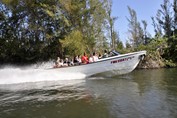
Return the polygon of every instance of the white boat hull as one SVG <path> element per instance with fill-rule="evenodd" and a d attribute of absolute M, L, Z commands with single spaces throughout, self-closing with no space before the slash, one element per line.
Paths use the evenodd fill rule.
<path fill-rule="evenodd" d="M 111 72 L 117 74 L 117 75 L 124 74 L 128 73 L 132 71 L 136 68 L 138 64 L 141 59 L 142 56 L 146 55 L 146 51 L 138 51 L 140 52 L 136 52 L 125 54 L 123 54 L 111 57 L 100 59 L 99 61 L 92 63 L 86 64 L 75 66 L 66 67 L 58 68 L 54 68 L 58 70 L 56 71 L 59 72 L 79 73 L 86 74 L 84 75 L 89 76 L 105 72 Z"/>

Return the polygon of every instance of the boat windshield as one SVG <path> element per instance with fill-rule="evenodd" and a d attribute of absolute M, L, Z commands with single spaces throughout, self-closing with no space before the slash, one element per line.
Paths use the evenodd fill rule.
<path fill-rule="evenodd" d="M 114 53 L 113 54 L 113 56 L 120 55 L 120 53 L 114 50 L 110 52 Z"/>

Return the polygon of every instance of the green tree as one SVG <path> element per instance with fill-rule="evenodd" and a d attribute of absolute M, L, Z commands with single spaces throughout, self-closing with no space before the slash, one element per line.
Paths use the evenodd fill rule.
<path fill-rule="evenodd" d="M 82 50 L 91 52 L 95 50 L 107 47 L 107 38 L 105 35 L 105 30 L 107 14 L 107 7 L 110 0 L 102 0 L 104 1 L 96 0 L 87 0 L 83 1 L 77 0 L 47 0 L 43 1 L 35 0 L 27 1 L 29 0 L 2 0 L 0 3 L 0 44 L 3 44 L 0 48 L 1 55 L 0 56 L 1 62 L 17 62 L 21 63 L 32 62 L 47 60 L 51 58 L 55 58 L 57 56 L 63 57 L 66 54 L 70 54 L 72 49 L 66 49 L 67 43 L 63 43 L 64 40 L 68 40 L 67 41 L 69 45 L 77 35 L 79 40 L 75 39 L 79 43 L 86 46 L 88 48 L 83 48 L 76 45 L 72 47 L 78 47 L 78 50 Z M 71 37 L 72 33 L 75 37 Z"/>
<path fill-rule="evenodd" d="M 150 35 L 147 30 L 147 25 L 148 25 L 146 21 L 144 20 L 142 20 L 143 28 L 143 36 L 144 44 L 147 45 L 150 41 Z"/>
<path fill-rule="evenodd" d="M 143 44 L 143 30 L 140 25 L 140 23 L 137 18 L 136 11 L 132 9 L 128 6 L 129 14 L 130 14 L 130 18 L 127 18 L 127 19 L 129 23 L 128 27 L 129 26 L 128 32 L 130 33 L 129 40 L 131 41 L 133 48 L 136 48 L 138 45 Z"/>
<path fill-rule="evenodd" d="M 83 38 L 84 38 L 81 32 L 77 30 L 75 31 L 73 31 L 67 36 L 62 40 L 61 41 L 63 47 L 66 55 L 69 55 L 73 57 L 79 54 L 80 54 L 80 55 L 84 53 L 87 47 L 84 45 L 82 44 L 84 44 L 83 41 L 84 41 Z"/>
<path fill-rule="evenodd" d="M 57 3 L 53 1 L 45 1 L 41 2 L 34 0 L 30 1 L 14 0 L 15 1 L 6 2 L 5 0 L 5 4 L 1 4 L 1 6 L 5 6 L 5 12 L 7 17 L 5 21 L 6 22 L 1 23 L 2 29 L 0 29 L 3 33 L 2 35 L 3 39 L 9 40 L 8 41 L 8 45 L 12 45 L 7 48 L 6 55 L 8 55 L 5 60 L 11 59 L 21 62 L 26 61 L 33 62 L 37 61 L 42 58 L 47 59 L 51 58 L 56 56 L 60 49 L 61 48 L 56 48 L 61 45 L 60 44 L 56 42 L 58 38 L 59 37 L 60 37 L 64 34 L 66 34 L 68 25 L 64 22 L 63 18 L 57 16 L 57 12 L 61 9 L 58 7 L 54 7 Z M 13 49 L 14 44 L 15 46 L 16 44 L 16 50 Z M 49 49 L 51 50 L 46 52 L 47 48 L 51 48 Z M 59 28 L 63 29 L 64 26 L 66 30 L 61 30 Z M 4 44 L 3 47 L 6 48 L 6 44 Z M 48 6 L 53 6 L 52 8 Z M 12 47 L 13 50 L 11 50 L 11 47 Z"/>
<path fill-rule="evenodd" d="M 162 36 L 162 28 L 160 24 L 156 23 L 156 21 L 154 17 L 151 17 L 152 20 L 152 24 L 154 28 L 155 36 L 157 38 L 161 38 Z M 159 15 L 156 15 L 156 17 L 159 17 Z"/>
<path fill-rule="evenodd" d="M 85 45 L 88 47 L 87 51 L 89 50 L 90 52 L 97 49 L 95 48 L 98 46 L 102 46 L 101 43 L 105 43 L 104 28 L 104 23 L 106 16 L 106 10 L 104 6 L 106 3 L 105 1 L 95 0 L 88 0 L 80 2 L 80 0 L 78 0 L 74 1 L 70 0 L 69 3 L 63 0 L 62 3 L 68 15 L 67 17 L 73 22 L 71 22 L 72 26 L 72 29 L 76 29 L 80 31 L 83 34 L 84 38 L 83 45 Z"/>
<path fill-rule="evenodd" d="M 176 47 L 177 45 L 177 39 L 175 31 L 176 31 L 176 8 L 177 10 L 176 4 L 176 0 L 172 3 L 168 0 L 164 0 L 164 2 L 165 3 L 161 4 L 161 9 L 158 10 L 156 17 L 157 22 L 158 26 L 160 26 L 163 30 L 162 29 L 163 33 L 161 34 L 165 34 L 162 36 L 167 38 L 167 42 L 168 46 L 165 50 L 165 52 L 163 56 L 165 58 L 168 60 L 173 60 L 175 63 L 177 59 Z M 164 37 L 163 39 L 165 39 Z M 154 21 L 155 23 L 155 20 Z"/>
<path fill-rule="evenodd" d="M 115 38 L 115 48 L 114 49 L 119 51 L 122 50 L 123 50 L 124 46 L 123 47 L 123 43 L 120 38 L 119 33 L 120 32 L 115 32 L 114 30 L 113 35 L 114 40 Z"/>
<path fill-rule="evenodd" d="M 173 17 L 173 29 L 175 34 L 177 34 L 177 0 L 174 0 L 173 5 L 174 16 Z"/>
<path fill-rule="evenodd" d="M 116 40 L 117 36 L 115 35 L 117 35 L 114 28 L 115 21 L 117 20 L 117 17 L 113 17 L 112 14 L 112 9 L 111 11 L 112 7 L 112 0 L 108 3 L 107 10 L 107 25 L 108 35 L 110 39 L 111 43 L 111 48 L 114 49 L 115 49 L 116 45 Z"/>
<path fill-rule="evenodd" d="M 159 24 L 160 24 L 164 31 L 165 37 L 166 35 L 169 39 L 172 34 L 172 28 L 173 24 L 172 11 L 171 12 L 172 6 L 169 0 L 164 0 L 164 2 L 165 3 L 161 4 L 161 9 L 158 10 L 156 18 Z"/>

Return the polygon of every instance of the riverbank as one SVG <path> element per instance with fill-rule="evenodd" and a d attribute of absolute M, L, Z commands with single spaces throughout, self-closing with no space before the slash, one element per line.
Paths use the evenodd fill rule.
<path fill-rule="evenodd" d="M 173 68 L 177 67 L 177 64 L 173 62 L 170 60 L 166 60 L 158 56 L 153 57 L 149 55 L 148 55 L 143 59 L 145 60 L 140 61 L 140 62 L 137 67 L 139 69 L 150 69 L 165 68 Z"/>

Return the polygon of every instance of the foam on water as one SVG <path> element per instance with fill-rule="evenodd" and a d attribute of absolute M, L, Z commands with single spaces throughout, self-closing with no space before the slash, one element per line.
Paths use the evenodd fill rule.
<path fill-rule="evenodd" d="M 34 82 L 51 81 L 65 80 L 69 80 L 82 79 L 86 77 L 86 75 L 79 73 L 68 73 L 70 72 L 60 73 L 56 71 L 58 70 L 52 69 L 47 69 L 49 70 L 45 69 L 48 68 L 50 64 L 48 62 L 47 64 L 43 64 L 39 66 L 40 65 L 34 65 L 26 67 L 9 67 L 5 67 L 1 69 L 0 70 L 0 84 L 12 84 L 23 83 Z"/>

